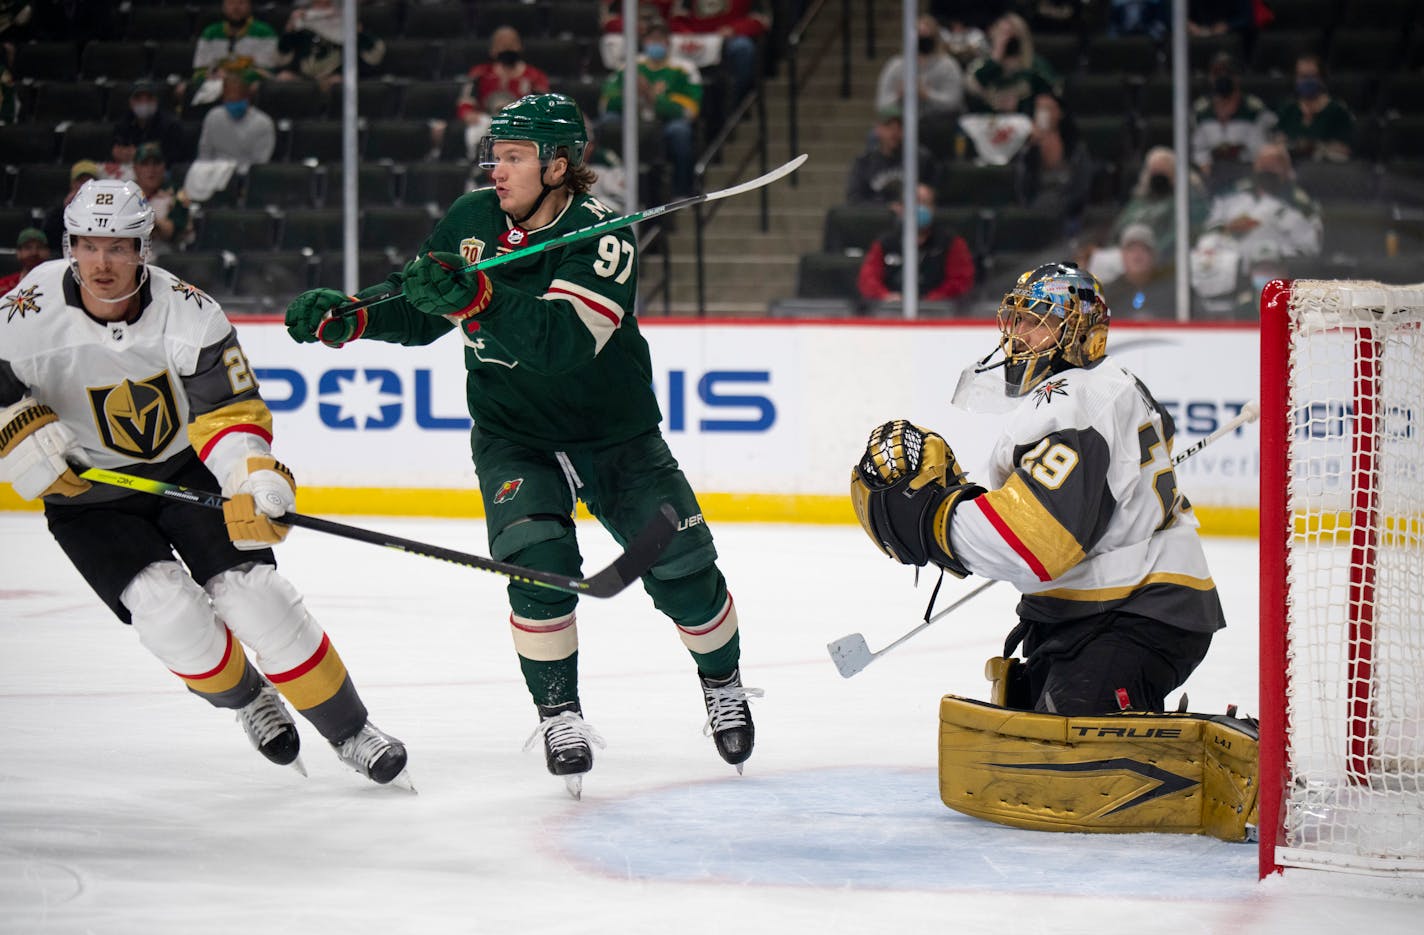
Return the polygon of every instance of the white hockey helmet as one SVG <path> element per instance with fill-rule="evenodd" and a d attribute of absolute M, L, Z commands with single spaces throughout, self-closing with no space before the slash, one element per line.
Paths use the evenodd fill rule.
<path fill-rule="evenodd" d="M 71 242 L 74 236 L 133 238 L 139 240 L 139 263 L 146 264 L 149 258 L 152 233 L 155 225 L 155 212 L 135 182 L 105 179 L 85 182 L 66 207 L 63 214 L 65 234 L 63 238 L 63 255 L 73 269 L 76 265 L 72 255 Z"/>

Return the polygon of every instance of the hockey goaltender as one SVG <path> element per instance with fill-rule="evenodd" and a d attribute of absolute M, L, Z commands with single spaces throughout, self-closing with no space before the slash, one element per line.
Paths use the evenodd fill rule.
<path fill-rule="evenodd" d="M 1106 355 L 1109 311 L 1096 278 L 1068 263 L 1051 263 L 1022 274 L 999 305 L 1000 350 L 964 372 L 954 402 L 975 411 L 1000 413 L 1002 431 L 990 458 L 991 490 L 969 481 L 943 437 L 902 420 L 876 427 L 850 481 L 859 522 L 883 552 L 901 563 L 1008 581 L 1020 589 L 1019 622 L 985 670 L 992 684 L 989 704 L 947 694 L 940 705 L 939 780 L 944 804 L 963 813 L 1022 828 L 1063 831 L 1204 833 L 1235 842 L 1255 836 L 1257 745 L 1254 721 L 1165 710 L 1165 694 L 1183 683 L 1205 655 L 1215 631 L 1226 624 L 1189 504 L 1177 489 L 1172 457 L 1173 423 L 1142 382 Z M 1025 659 L 1011 658 L 1022 643 Z"/>

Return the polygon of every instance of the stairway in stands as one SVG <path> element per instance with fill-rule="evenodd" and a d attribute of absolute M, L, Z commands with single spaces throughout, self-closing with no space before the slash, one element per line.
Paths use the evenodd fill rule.
<path fill-rule="evenodd" d="M 866 57 L 864 0 L 852 0 L 851 97 L 841 98 L 841 45 L 836 37 L 811 80 L 802 82 L 799 109 L 799 149 L 810 157 L 796 173 L 796 184 L 785 178 L 770 187 L 769 230 L 761 231 L 760 200 L 756 192 L 721 201 L 716 217 L 704 232 L 705 313 L 712 317 L 754 317 L 766 315 L 771 301 L 794 295 L 799 255 L 820 249 L 826 209 L 844 201 L 846 178 L 854 157 L 864 148 L 874 117 L 874 87 L 880 68 L 898 46 L 897 22 L 877 26 L 877 56 L 872 60 Z M 671 240 L 672 255 L 671 302 L 673 315 L 697 315 L 695 227 L 691 209 L 679 213 Z M 771 169 L 789 160 L 788 70 L 784 65 L 764 85 L 769 133 L 767 164 Z M 730 173 L 755 145 L 755 135 L 750 128 L 737 131 L 720 163 L 709 168 L 705 190 L 719 190 L 760 174 L 759 163 L 754 157 L 740 177 Z M 803 45 L 812 51 L 840 30 L 840 20 L 832 3 L 813 25 Z M 644 258 L 643 282 L 650 284 L 661 278 L 658 255 Z M 657 316 L 664 308 L 660 298 L 652 301 L 645 314 Z"/>

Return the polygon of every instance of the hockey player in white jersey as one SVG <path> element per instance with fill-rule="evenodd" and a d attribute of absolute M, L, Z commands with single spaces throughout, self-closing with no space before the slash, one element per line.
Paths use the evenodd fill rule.
<path fill-rule="evenodd" d="M 233 328 L 217 304 L 202 290 L 148 262 L 154 211 L 134 183 L 106 180 L 86 182 L 64 211 L 63 259 L 39 265 L 0 301 L 0 474 L 24 499 L 42 498 L 49 530 L 80 573 L 123 623 L 131 623 L 141 643 L 196 694 L 215 707 L 233 709 L 253 745 L 271 762 L 301 768 L 300 737 L 283 698 L 311 722 L 343 762 L 379 784 L 405 777 L 406 748 L 375 727 L 338 653 L 290 583 L 277 573 L 271 547 L 288 531 L 271 520 L 294 508 L 294 481 L 270 449 L 272 420 Z M 218 485 L 229 499 L 222 514 L 171 500 L 89 485 L 71 464 L 111 469 L 201 489 Z"/>
<path fill-rule="evenodd" d="M 942 436 L 900 420 L 877 427 L 852 475 L 852 496 L 858 519 L 879 547 L 898 562 L 1008 581 L 1020 590 L 1019 621 L 1006 642 L 1005 658 L 1023 643 L 1024 664 L 1002 663 L 995 695 L 1006 706 L 1071 716 L 1123 711 L 1163 711 L 1166 694 L 1184 681 L 1206 654 L 1214 632 L 1225 625 L 1218 595 L 1207 567 L 1190 504 L 1178 491 L 1171 459 L 1174 423 L 1139 379 L 1106 356 L 1110 315 L 1096 278 L 1070 264 L 1050 263 L 1023 274 L 1000 303 L 1000 349 L 966 372 L 955 401 L 995 405 L 1006 414 L 983 487 L 968 480 Z"/>

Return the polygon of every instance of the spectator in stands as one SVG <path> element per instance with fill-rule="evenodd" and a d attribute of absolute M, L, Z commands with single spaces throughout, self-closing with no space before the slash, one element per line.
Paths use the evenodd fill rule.
<path fill-rule="evenodd" d="M 892 106 L 880 111 L 873 133 L 874 140 L 852 163 L 846 187 L 846 201 L 850 203 L 879 202 L 887 205 L 898 199 L 903 177 L 903 122 L 898 107 Z M 933 159 L 928 149 L 920 145 L 918 164 L 919 178 L 930 184 L 934 182 Z"/>
<path fill-rule="evenodd" d="M 1090 197 L 1093 173 L 1093 161 L 1086 145 L 1079 136 L 1074 123 L 1057 98 L 1044 92 L 1036 97 L 1033 124 L 1028 140 L 1015 162 L 1019 188 L 1026 203 L 1031 207 L 1051 213 L 1062 220 L 1064 237 L 1076 236 L 1081 227 L 1083 213 Z"/>
<path fill-rule="evenodd" d="M 343 34 L 342 9 L 335 0 L 311 0 L 309 7 L 294 9 L 278 42 L 277 77 L 283 80 L 313 79 L 325 92 L 341 81 Z M 358 76 L 364 78 L 376 76 L 385 54 L 384 40 L 363 31 L 357 22 Z M 463 22 L 455 22 L 451 28 L 458 32 L 463 29 Z"/>
<path fill-rule="evenodd" d="M 734 104 L 741 101 L 756 84 L 760 42 L 770 27 L 772 17 L 766 12 L 764 0 L 717 0 L 713 2 L 698 2 L 694 0 L 687 6 L 685 14 L 669 19 L 672 33 L 714 33 L 722 37 L 720 61 L 731 77 L 732 100 Z"/>
<path fill-rule="evenodd" d="M 1111 239 L 1116 242 L 1129 226 L 1143 224 L 1152 231 L 1155 248 L 1165 257 L 1174 256 L 1176 235 L 1175 188 L 1176 156 L 1171 147 L 1157 146 L 1149 150 L 1128 200 L 1115 219 L 1110 232 Z M 1189 230 L 1193 240 L 1198 235 L 1207 216 L 1209 200 L 1204 183 L 1195 171 L 1189 171 Z"/>
<path fill-rule="evenodd" d="M 1116 241 L 1122 257 L 1122 275 L 1104 285 L 1104 296 L 1114 319 L 1174 319 L 1176 314 L 1175 273 L 1171 262 L 1159 265 L 1159 249 L 1152 230 L 1148 225 L 1139 223 L 1126 226 Z"/>
<path fill-rule="evenodd" d="M 1279 107 L 1277 129 L 1285 141 L 1294 160 L 1323 160 L 1339 162 L 1349 161 L 1354 133 L 1354 118 L 1348 107 L 1330 95 L 1325 85 L 1320 57 L 1312 52 L 1297 56 L 1295 67 L 1295 94 Z"/>
<path fill-rule="evenodd" d="M 183 124 L 178 118 L 161 107 L 156 84 L 147 79 L 138 79 L 130 88 L 127 112 L 119 118 L 115 125 L 115 141 L 124 140 L 134 147 L 149 142 L 157 143 L 162 149 L 166 160 L 170 162 L 180 161 L 190 156 L 185 151 Z M 132 162 L 132 152 L 128 159 L 123 161 Z"/>
<path fill-rule="evenodd" d="M 966 84 L 968 109 L 977 112 L 1034 114 L 1036 96 L 1046 93 L 1059 96 L 1061 79 L 1049 63 L 1034 52 L 1032 36 L 1025 20 L 1016 13 L 1008 13 L 996 20 L 989 30 L 991 53 L 972 65 Z"/>
<path fill-rule="evenodd" d="M 222 0 L 221 19 L 205 24 L 195 45 L 191 86 L 196 89 L 193 99 L 195 106 L 215 103 L 221 95 L 221 70 L 223 66 L 251 70 L 263 77 L 270 77 L 277 68 L 279 35 L 272 25 L 253 16 L 252 0 Z M 165 148 L 165 155 L 170 161 L 175 158 L 172 152 Z"/>
<path fill-rule="evenodd" d="M 919 112 L 922 116 L 941 115 L 956 115 L 964 109 L 964 75 L 959 63 L 946 50 L 941 40 L 939 24 L 930 16 L 924 15 L 917 18 L 917 66 L 918 72 L 917 97 Z M 895 55 L 888 60 L 881 70 L 877 81 L 876 110 L 883 112 L 893 108 L 904 109 L 904 55 Z"/>
<path fill-rule="evenodd" d="M 495 29 L 490 38 L 489 61 L 474 65 L 469 71 L 456 105 L 456 114 L 464 128 L 466 154 L 473 161 L 479 142 L 488 130 L 491 114 L 505 104 L 529 94 L 550 92 L 549 78 L 542 70 L 524 60 L 522 39 L 517 29 L 511 26 L 502 26 Z"/>
<path fill-rule="evenodd" d="M 585 114 L 585 125 L 588 139 L 583 158 L 585 163 L 598 175 L 588 192 L 617 213 L 627 212 L 627 175 L 621 157 L 606 147 L 599 145 L 594 125 L 590 117 Z"/>
<path fill-rule="evenodd" d="M 0 279 L 0 294 L 8 293 L 35 267 L 50 258 L 49 243 L 43 231 L 34 227 L 26 227 L 19 232 L 16 242 L 16 257 L 19 264 L 19 270 Z"/>
<path fill-rule="evenodd" d="M 1189 35 L 1199 37 L 1218 35 L 1234 32 L 1248 38 L 1254 31 L 1256 23 L 1253 0 L 1188 0 L 1187 25 Z"/>
<path fill-rule="evenodd" d="M 1282 273 L 1285 261 L 1316 256 L 1321 252 L 1323 231 L 1320 207 L 1316 200 L 1296 183 L 1288 150 L 1283 143 L 1270 142 L 1259 147 L 1251 175 L 1212 200 L 1203 235 L 1194 246 L 1192 260 L 1192 284 L 1208 313 L 1248 310 L 1266 282 Z"/>
<path fill-rule="evenodd" d="M 964 238 L 934 217 L 934 188 L 921 183 L 917 188 L 916 221 L 918 232 L 918 297 L 925 302 L 948 302 L 968 293 L 974 286 L 974 261 Z M 897 302 L 902 300 L 904 255 L 901 218 L 905 209 L 898 189 L 890 206 L 898 217 L 895 226 L 871 244 L 862 262 L 858 277 L 858 288 L 862 299 L 874 302 Z"/>
<path fill-rule="evenodd" d="M 192 238 L 189 206 L 186 194 L 176 190 L 167 178 L 167 164 L 162 150 L 156 143 L 146 143 L 138 147 L 134 161 L 134 178 L 154 212 L 155 221 L 150 248 L 151 253 L 156 256 L 184 248 Z"/>
<path fill-rule="evenodd" d="M 133 162 L 138 144 L 129 130 L 116 130 L 111 143 L 110 159 L 102 165 L 104 178 L 130 181 L 134 179 Z"/>
<path fill-rule="evenodd" d="M 1193 163 L 1208 181 L 1209 187 L 1215 192 L 1229 186 L 1247 172 L 1260 148 L 1274 132 L 1276 117 L 1256 95 L 1243 93 L 1240 85 L 1238 64 L 1229 52 L 1220 52 L 1213 60 L 1209 68 L 1210 93 L 1194 104 L 1191 137 Z"/>
<path fill-rule="evenodd" d="M 47 211 L 42 221 L 41 227 L 49 244 L 61 245 L 64 232 L 63 211 L 86 181 L 107 177 L 100 166 L 95 161 L 85 159 L 73 163 L 70 172 L 70 183 L 68 191 L 60 203 L 51 206 Z"/>
<path fill-rule="evenodd" d="M 961 19 L 937 20 L 941 25 L 940 37 L 945 49 L 963 69 L 979 59 L 989 54 L 990 50 L 989 42 L 984 30 Z"/>
<path fill-rule="evenodd" d="M 695 124 L 700 112 L 702 92 L 700 72 L 692 63 L 672 54 L 669 45 L 670 33 L 665 23 L 653 19 L 645 28 L 641 38 L 642 52 L 638 64 L 638 108 L 640 121 L 647 122 L 655 120 L 660 124 L 668 160 L 671 166 L 671 193 L 674 198 L 692 194 Z M 623 98 L 623 78 L 621 70 L 607 77 L 602 90 L 601 108 L 604 115 L 599 124 L 598 136 L 607 139 L 619 137 L 625 105 Z"/>
<path fill-rule="evenodd" d="M 646 19 L 656 19 L 666 23 L 671 23 L 679 12 L 675 7 L 683 0 L 641 0 L 638 4 L 638 17 L 640 21 Z M 622 32 L 623 28 L 622 12 L 623 0 L 602 0 L 599 13 L 601 26 L 601 31 L 605 34 Z"/>
<path fill-rule="evenodd" d="M 1141 35 L 1160 41 L 1167 37 L 1171 30 L 1171 3 L 1167 0 L 1109 0 L 1106 34 L 1115 37 Z"/>
<path fill-rule="evenodd" d="M 251 102 L 256 74 L 234 69 L 224 69 L 221 105 L 213 108 L 205 115 L 199 137 L 197 159 L 202 160 L 230 160 L 237 163 L 239 171 L 245 172 L 250 165 L 269 162 L 275 149 L 277 129 L 271 117 Z"/>

